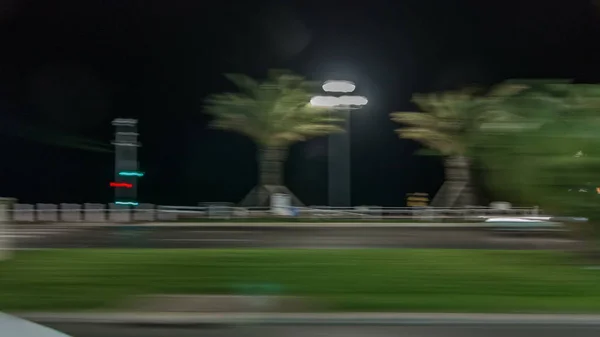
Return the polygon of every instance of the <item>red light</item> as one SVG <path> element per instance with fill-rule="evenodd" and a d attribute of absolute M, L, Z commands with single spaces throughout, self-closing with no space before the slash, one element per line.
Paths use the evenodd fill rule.
<path fill-rule="evenodd" d="M 132 188 L 133 186 L 133 185 L 129 183 L 115 182 L 111 182 L 110 185 L 112 187 L 117 187 Z"/>

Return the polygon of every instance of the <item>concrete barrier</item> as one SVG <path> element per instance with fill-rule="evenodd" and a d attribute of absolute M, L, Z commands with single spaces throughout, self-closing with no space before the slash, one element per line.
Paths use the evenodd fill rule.
<path fill-rule="evenodd" d="M 10 218 L 10 211 L 15 200 L 16 199 L 10 198 L 0 198 L 0 261 L 10 259 L 12 255 L 12 251 L 13 245 L 12 238 L 10 235 L 12 231 L 10 227 L 11 223 Z"/>
<path fill-rule="evenodd" d="M 131 209 L 129 206 L 125 205 L 119 205 L 112 203 L 110 204 L 109 205 L 109 221 L 117 222 L 118 223 L 131 222 L 132 218 L 131 213 Z"/>
<path fill-rule="evenodd" d="M 37 220 L 43 222 L 57 222 L 58 220 L 58 206 L 55 204 L 38 203 L 37 205 L 36 203 L 36 208 Z"/>
<path fill-rule="evenodd" d="M 34 222 L 36 219 L 35 212 L 35 208 L 33 204 L 22 204 L 16 203 L 13 207 L 13 220 L 16 222 Z"/>
<path fill-rule="evenodd" d="M 156 214 L 155 205 L 151 204 L 143 203 L 144 204 L 139 204 L 133 211 L 133 220 L 136 221 L 154 221 L 156 218 Z"/>
<path fill-rule="evenodd" d="M 107 221 L 106 212 L 106 204 L 90 203 L 84 203 L 84 221 L 89 222 L 101 223 Z"/>
<path fill-rule="evenodd" d="M 80 204 L 62 203 L 60 205 L 60 217 L 61 221 L 70 222 L 78 222 L 82 221 L 82 207 Z"/>

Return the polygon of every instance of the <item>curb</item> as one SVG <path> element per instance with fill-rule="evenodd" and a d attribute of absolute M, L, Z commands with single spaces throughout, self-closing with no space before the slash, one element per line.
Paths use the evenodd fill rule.
<path fill-rule="evenodd" d="M 113 324 L 136 325 L 240 325 L 250 324 L 273 325 L 491 325 L 577 325 L 600 326 L 600 315 L 546 315 L 524 314 L 404 314 L 370 313 L 326 314 L 293 314 L 271 313 L 215 314 L 175 313 L 99 313 L 95 314 L 87 313 L 17 313 L 16 316 L 42 324 L 60 323 L 77 324 Z"/>

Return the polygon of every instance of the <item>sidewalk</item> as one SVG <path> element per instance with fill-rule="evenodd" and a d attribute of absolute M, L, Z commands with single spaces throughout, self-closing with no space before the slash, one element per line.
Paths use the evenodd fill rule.
<path fill-rule="evenodd" d="M 13 315 L 42 324 L 59 323 L 110 324 L 161 325 L 224 325 L 247 324 L 278 325 L 450 325 L 454 324 L 465 325 L 509 324 L 544 325 L 587 325 L 600 326 L 600 315 L 524 314 L 483 314 L 411 313 L 277 313 L 235 313 L 213 314 L 179 313 L 115 313 L 10 313 Z"/>

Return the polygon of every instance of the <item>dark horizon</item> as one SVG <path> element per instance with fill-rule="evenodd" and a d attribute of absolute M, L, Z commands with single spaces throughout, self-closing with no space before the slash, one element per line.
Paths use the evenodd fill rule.
<path fill-rule="evenodd" d="M 316 82 L 334 78 L 355 81 L 359 93 L 369 98 L 369 104 L 352 117 L 352 192 L 354 205 L 404 206 L 406 193 L 426 192 L 433 196 L 443 181 L 442 159 L 413 155 L 419 146 L 412 141 L 400 140 L 393 130 L 399 126 L 388 120 L 391 112 L 416 110 L 409 100 L 413 93 L 449 90 L 477 84 L 483 86 L 513 78 L 562 78 L 585 82 L 600 82 L 600 47 L 594 43 L 600 36 L 600 11 L 589 0 L 508 2 L 497 3 L 463 0 L 454 4 L 438 1 L 274 1 L 201 3 L 186 1 L 159 2 L 67 1 L 49 3 L 8 1 L 0 9 L 0 24 L 4 46 L 0 61 L 0 136 L 3 156 L 0 172 L 0 196 L 17 198 L 24 203 L 112 202 L 113 154 L 70 149 L 45 143 L 60 134 L 76 134 L 109 147 L 114 133 L 112 118 L 139 118 L 140 168 L 146 173 L 139 185 L 139 201 L 160 204 L 194 205 L 199 202 L 239 202 L 256 182 L 254 144 L 240 135 L 207 129 L 208 118 L 202 113 L 202 102 L 207 95 L 233 89 L 222 73 L 239 72 L 261 79 L 269 68 L 288 68 Z M 307 205 L 327 204 L 326 144 L 324 138 L 293 145 L 286 169 L 286 184 Z"/>

